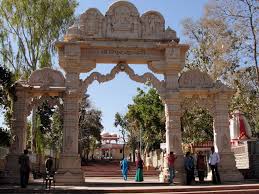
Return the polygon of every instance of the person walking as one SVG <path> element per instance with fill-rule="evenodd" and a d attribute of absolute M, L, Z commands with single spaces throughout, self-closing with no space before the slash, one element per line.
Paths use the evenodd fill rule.
<path fill-rule="evenodd" d="M 46 173 L 48 174 L 52 174 L 53 172 L 53 160 L 51 156 L 49 156 L 45 163 Z"/>
<path fill-rule="evenodd" d="M 206 168 L 205 156 L 203 155 L 201 151 L 199 151 L 197 157 L 197 161 L 196 168 L 198 172 L 199 182 L 203 183 L 204 181 L 205 174 Z"/>
<path fill-rule="evenodd" d="M 220 159 L 219 155 L 215 150 L 214 146 L 212 146 L 211 149 L 211 153 L 209 157 L 209 165 L 212 171 L 212 182 L 215 184 L 221 184 L 221 181 L 220 176 L 218 170 L 218 165 L 220 161 Z"/>
<path fill-rule="evenodd" d="M 22 188 L 26 188 L 28 184 L 30 171 L 31 171 L 31 167 L 30 160 L 28 155 L 28 151 L 27 149 L 23 151 L 25 152 L 20 156 L 19 157 L 18 161 L 20 165 L 20 183 Z"/>
<path fill-rule="evenodd" d="M 184 160 L 184 165 L 186 172 L 186 184 L 189 185 L 190 185 L 193 179 L 193 171 L 194 165 L 192 157 L 191 158 L 191 153 L 189 152 L 187 152 Z"/>
<path fill-rule="evenodd" d="M 141 158 L 140 153 L 138 153 L 137 158 L 136 165 L 136 169 L 137 167 L 136 172 L 135 181 L 138 182 L 142 182 L 143 180 L 143 160 Z"/>
<path fill-rule="evenodd" d="M 169 175 L 169 182 L 170 184 L 173 183 L 173 180 L 175 176 L 175 170 L 174 165 L 175 161 L 177 158 L 174 153 L 175 152 L 170 152 L 170 153 L 167 157 L 167 158 L 169 173 L 170 177 Z"/>
<path fill-rule="evenodd" d="M 47 188 L 49 188 L 50 190 L 51 185 L 51 181 L 54 181 L 54 176 L 55 172 L 53 168 L 53 160 L 51 156 L 50 155 L 46 161 L 45 160 L 46 175 L 45 179 L 46 187 Z"/>
<path fill-rule="evenodd" d="M 122 162 L 121 160 L 121 167 L 123 178 L 126 182 L 127 180 L 128 172 L 129 168 L 128 161 L 126 158 L 123 158 Z"/>

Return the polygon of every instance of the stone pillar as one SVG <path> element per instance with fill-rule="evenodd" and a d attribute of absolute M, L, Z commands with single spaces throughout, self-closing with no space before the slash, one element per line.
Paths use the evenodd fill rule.
<path fill-rule="evenodd" d="M 16 86 L 16 96 L 17 98 L 14 102 L 13 107 L 12 118 L 11 131 L 12 133 L 13 141 L 9 150 L 9 153 L 6 158 L 5 175 L 1 182 L 10 183 L 20 183 L 20 175 L 18 159 L 19 157 L 23 152 L 26 147 L 26 138 L 27 132 L 26 128 L 27 122 L 26 123 L 27 113 L 27 107 L 26 102 L 27 94 L 22 87 L 18 86 L 17 88 Z"/>
<path fill-rule="evenodd" d="M 63 135 L 63 148 L 59 163 L 59 167 L 58 172 L 56 176 L 56 182 L 59 184 L 71 184 L 80 183 L 84 182 L 83 172 L 81 170 L 81 160 L 78 151 L 79 118 L 79 103 L 81 99 L 81 92 L 78 92 L 79 82 L 79 74 L 68 74 L 66 82 L 67 82 L 67 89 L 66 93 L 63 98 L 64 102 L 64 112 Z"/>
<path fill-rule="evenodd" d="M 32 109 L 32 119 L 31 134 L 31 149 L 32 153 L 35 153 L 36 147 L 36 143 L 35 139 L 36 133 L 36 117 L 37 107 L 34 106 Z"/>
<path fill-rule="evenodd" d="M 181 114 L 180 109 L 180 102 L 179 95 L 176 91 L 167 96 L 167 99 L 165 100 L 165 104 L 166 126 L 166 151 L 168 155 L 172 150 L 174 152 L 177 158 L 175 161 L 176 176 L 175 179 L 176 182 L 185 183 L 185 179 L 184 162 L 184 157 L 182 149 L 182 143 L 181 126 L 181 122 L 180 118 Z M 167 171 L 167 161 L 165 161 L 165 165 L 164 170 Z"/>
<path fill-rule="evenodd" d="M 228 103 L 230 98 L 229 96 L 224 94 L 225 93 L 220 93 L 215 96 L 214 122 L 213 124 L 214 136 L 214 142 L 215 150 L 219 152 L 220 157 L 220 161 L 219 170 L 221 177 L 222 182 L 235 181 L 242 181 L 243 177 L 236 167 L 235 157 L 233 152 L 231 150 L 230 135 L 229 124 L 228 107 Z"/>

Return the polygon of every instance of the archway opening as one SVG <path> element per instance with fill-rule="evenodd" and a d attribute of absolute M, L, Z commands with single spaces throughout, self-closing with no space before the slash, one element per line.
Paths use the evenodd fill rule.
<path fill-rule="evenodd" d="M 100 83 L 94 81 L 87 89 L 87 95 L 96 108 L 102 111 L 104 120 L 103 119 L 104 129 L 102 134 L 103 142 L 94 154 L 94 162 L 99 161 L 99 162 L 103 161 L 107 168 L 114 169 L 114 167 L 109 166 L 112 161 L 117 161 L 116 176 L 121 176 L 121 170 L 120 172 L 119 162 L 123 157 L 123 144 L 126 143 L 124 157 L 128 158 L 132 162 L 134 161 L 135 151 L 140 151 L 140 145 L 141 147 L 143 160 L 148 154 L 148 152 L 156 149 L 160 149 L 160 143 L 165 142 L 165 120 L 164 111 L 159 113 L 163 119 L 163 129 L 159 130 L 163 133 L 160 142 L 154 140 L 151 145 L 146 145 L 147 140 L 143 139 L 147 133 L 147 129 L 140 129 L 139 125 L 133 126 L 133 122 L 129 117 L 129 107 L 137 104 L 134 101 L 133 96 L 137 100 L 145 98 L 148 95 L 152 95 L 148 92 L 152 90 L 160 101 L 158 102 L 163 106 L 158 93 L 155 89 L 150 86 L 148 80 L 146 83 L 147 85 L 133 81 L 131 77 L 134 76 L 142 76 L 143 74 L 148 72 L 154 74 L 147 67 L 147 65 L 141 64 L 128 66 L 134 71 L 128 75 L 128 72 L 119 72 L 111 81 L 99 84 Z M 103 74 L 109 74 L 116 65 L 110 65 L 98 64 L 96 69 L 86 75 L 79 76 L 84 79 L 96 71 Z M 122 118 L 130 125 L 126 127 L 126 142 L 123 141 L 122 128 L 119 124 L 117 128 L 114 125 L 116 121 L 115 114 L 119 113 Z M 93 165 L 90 160 L 84 169 L 87 176 L 95 176 L 87 173 L 91 173 L 91 169 Z M 159 172 L 154 169 L 145 175 L 150 176 L 154 175 L 157 179 Z M 132 164 L 131 179 L 135 174 L 134 170 L 135 168 L 133 162 Z M 163 76 L 159 75 L 155 75 L 159 80 L 163 79 Z M 115 173 L 110 172 L 112 176 Z M 162 106 L 161 110 L 165 110 Z M 155 167 L 159 167 L 157 163 Z M 127 127 L 131 127 L 131 129 L 127 128 Z M 141 136 L 142 140 L 139 140 Z M 152 111 L 151 109 L 147 111 Z"/>
<path fill-rule="evenodd" d="M 194 180 L 201 182 L 207 181 L 211 181 L 211 172 L 209 164 L 209 157 L 211 153 L 211 148 L 214 144 L 213 118 L 213 117 L 209 110 L 205 107 L 200 106 L 196 104 L 195 106 L 191 106 L 187 109 L 184 109 L 181 119 L 182 143 L 183 141 L 183 152 L 187 154 L 189 151 L 193 160 L 193 176 Z"/>
<path fill-rule="evenodd" d="M 27 136 L 26 141 L 26 148 L 29 152 L 29 155 L 32 166 L 32 174 L 35 179 L 43 178 L 44 173 L 46 170 L 45 162 L 50 156 L 53 160 L 52 171 L 57 171 L 58 167 L 59 158 L 62 151 L 63 131 L 63 100 L 59 97 L 53 97 L 42 94 L 42 96 L 34 97 L 32 101 L 31 106 L 28 107 L 28 112 L 31 108 L 30 114 L 27 118 L 27 128 L 26 132 Z"/>

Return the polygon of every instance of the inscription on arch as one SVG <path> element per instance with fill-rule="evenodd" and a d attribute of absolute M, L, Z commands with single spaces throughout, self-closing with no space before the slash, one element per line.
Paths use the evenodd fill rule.
<path fill-rule="evenodd" d="M 179 83 L 179 87 L 182 88 L 211 88 L 215 85 L 214 84 L 212 80 L 207 73 L 202 72 L 198 70 L 189 70 L 189 71 L 182 73 L 178 81 Z"/>

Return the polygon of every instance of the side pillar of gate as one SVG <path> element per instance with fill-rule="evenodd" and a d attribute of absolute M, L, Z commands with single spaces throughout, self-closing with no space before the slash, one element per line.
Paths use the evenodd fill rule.
<path fill-rule="evenodd" d="M 221 176 L 221 181 L 223 182 L 242 181 L 243 177 L 236 167 L 235 157 L 233 152 L 231 151 L 230 136 L 229 125 L 228 104 L 230 97 L 230 96 L 222 92 L 216 94 L 215 99 L 214 121 L 213 125 L 214 135 L 214 142 L 215 150 L 219 152 L 220 158 L 219 172 Z"/>
<path fill-rule="evenodd" d="M 59 163 L 59 167 L 58 172 L 56 176 L 56 182 L 59 184 L 81 183 L 85 181 L 84 180 L 83 173 L 81 169 L 81 162 L 80 157 L 78 153 L 78 138 L 79 130 L 78 126 L 79 122 L 79 104 L 81 100 L 81 92 L 78 90 L 79 86 L 79 73 L 72 73 L 68 72 L 66 75 L 66 88 L 67 86 L 66 92 L 63 98 L 64 102 L 64 112 L 63 135 L 63 148 Z"/>
<path fill-rule="evenodd" d="M 12 115 L 11 128 L 12 140 L 11 145 L 9 151 L 9 153 L 6 158 L 5 174 L 1 182 L 10 183 L 20 183 L 20 172 L 18 160 L 19 157 L 23 152 L 26 147 L 26 139 L 27 131 L 26 127 L 27 121 L 26 122 L 27 114 L 27 107 L 26 103 L 27 97 L 28 99 L 27 93 L 23 87 L 17 84 L 16 89 L 16 98 L 14 101 L 12 109 Z"/>
<path fill-rule="evenodd" d="M 181 122 L 180 118 L 181 114 L 180 109 L 180 103 L 179 94 L 178 92 L 174 92 L 166 95 L 165 104 L 166 126 L 166 153 L 169 154 L 170 152 L 174 152 L 174 153 L 177 158 L 174 165 L 176 171 L 176 175 L 174 181 L 180 183 L 185 183 L 185 179 L 184 162 L 184 157 L 182 149 L 182 145 L 181 126 Z M 168 174 L 168 165 L 166 160 L 165 159 L 164 170 L 164 174 Z"/>

